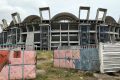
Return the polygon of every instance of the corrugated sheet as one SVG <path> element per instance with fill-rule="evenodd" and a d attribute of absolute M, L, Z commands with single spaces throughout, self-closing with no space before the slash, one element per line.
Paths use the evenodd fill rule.
<path fill-rule="evenodd" d="M 100 52 L 100 60 L 101 64 L 100 69 L 101 69 L 101 73 L 112 72 L 116 72 L 120 71 L 120 44 L 116 44 L 115 43 L 113 44 L 112 44 L 108 43 L 110 44 L 105 44 L 101 43 L 100 46 L 99 50 Z"/>

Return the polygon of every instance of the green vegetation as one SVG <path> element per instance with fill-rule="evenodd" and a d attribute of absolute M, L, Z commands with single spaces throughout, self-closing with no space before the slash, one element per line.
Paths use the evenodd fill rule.
<path fill-rule="evenodd" d="M 41 60 L 52 59 L 53 57 L 53 51 L 37 51 L 37 60 Z"/>

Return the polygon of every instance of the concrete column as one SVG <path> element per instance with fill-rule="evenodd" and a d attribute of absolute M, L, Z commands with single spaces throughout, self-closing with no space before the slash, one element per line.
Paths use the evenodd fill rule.
<path fill-rule="evenodd" d="M 97 29 L 98 25 L 96 23 L 95 28 L 95 32 L 96 30 L 95 35 L 96 42 L 94 43 L 98 44 L 97 32 Z"/>
<path fill-rule="evenodd" d="M 4 43 L 4 32 L 2 33 L 3 39 L 3 45 Z"/>
<path fill-rule="evenodd" d="M 118 34 L 118 38 L 120 38 L 120 29 L 119 27 Z"/>
<path fill-rule="evenodd" d="M 99 17 L 99 12 L 104 12 L 102 19 L 102 21 L 106 22 L 105 21 L 106 16 L 107 12 L 107 9 L 99 8 L 97 9 L 96 18 L 95 18 L 97 22 Z"/>
<path fill-rule="evenodd" d="M 35 27 L 32 23 L 33 32 L 35 32 L 35 28 L 33 27 Z"/>
<path fill-rule="evenodd" d="M 50 37 L 49 33 L 49 29 L 50 25 L 47 27 L 48 31 L 47 36 L 48 40 L 47 38 L 48 42 L 47 43 L 48 47 L 48 50 L 50 50 L 50 38 L 48 37 Z"/>
<path fill-rule="evenodd" d="M 60 47 L 62 45 L 61 40 L 61 23 L 60 26 Z"/>
<path fill-rule="evenodd" d="M 19 41 L 21 44 L 22 40 L 22 35 L 21 37 L 22 33 L 21 35 L 22 31 L 20 27 L 20 40 Z"/>
<path fill-rule="evenodd" d="M 100 26 L 101 28 L 100 24 L 98 27 L 100 28 L 98 28 L 99 30 L 98 34 L 99 33 L 98 37 L 99 35 L 99 43 L 101 39 L 100 33 L 101 34 Z"/>
<path fill-rule="evenodd" d="M 115 38 L 116 40 L 115 34 L 113 34 L 114 39 L 112 40 L 115 41 Z M 115 32 L 115 27 L 114 25 L 113 33 L 116 33 Z"/>
<path fill-rule="evenodd" d="M 116 32 L 118 33 L 117 36 L 117 40 L 119 37 L 119 27 Z"/>
<path fill-rule="evenodd" d="M 98 20 L 99 13 L 99 9 L 97 9 L 96 20 Z"/>
<path fill-rule="evenodd" d="M 79 46 L 80 44 L 81 39 L 80 41 L 81 30 L 80 25 L 78 25 L 78 30 L 79 30 L 78 34 Z"/>
<path fill-rule="evenodd" d="M 104 12 L 104 14 L 102 20 L 105 22 L 107 11 L 106 9 Z"/>
<path fill-rule="evenodd" d="M 87 13 L 86 20 L 89 20 L 90 11 L 90 7 L 80 6 L 79 11 L 79 20 L 80 18 L 80 14 L 81 10 L 87 10 Z"/>
<path fill-rule="evenodd" d="M 2 20 L 4 29 L 8 27 L 7 21 L 4 19 Z"/>
<path fill-rule="evenodd" d="M 109 33 L 110 37 L 109 35 L 110 39 L 110 42 L 112 42 L 112 37 L 110 33 Z M 111 25 L 109 31 L 110 32 L 112 32 L 111 29 Z"/>
<path fill-rule="evenodd" d="M 41 7 L 43 8 L 39 8 L 40 15 L 41 23 L 42 23 L 43 18 L 44 20 L 42 13 L 42 11 L 48 11 L 49 21 L 51 20 L 50 9 L 49 7 Z"/>
<path fill-rule="evenodd" d="M 14 25 L 15 24 L 21 23 L 21 19 L 19 13 L 15 12 L 16 13 L 11 14 L 13 21 Z M 15 18 L 16 16 L 17 18 L 18 19 Z M 18 21 L 18 22 L 17 23 L 17 21 Z"/>
<path fill-rule="evenodd" d="M 89 42 L 88 40 L 88 44 L 90 44 L 90 25 L 87 29 L 87 31 L 88 37 L 87 35 Z"/>
<path fill-rule="evenodd" d="M 51 43 L 52 39 L 51 30 L 51 24 L 50 27 L 49 31 L 50 35 L 50 51 L 51 49 Z"/>
<path fill-rule="evenodd" d="M 17 27 L 16 29 L 16 45 L 17 43 Z"/>
<path fill-rule="evenodd" d="M 68 46 L 70 46 L 70 41 L 69 30 L 70 24 L 68 22 Z"/>
<path fill-rule="evenodd" d="M 42 51 L 42 27 L 40 25 L 40 48 Z"/>

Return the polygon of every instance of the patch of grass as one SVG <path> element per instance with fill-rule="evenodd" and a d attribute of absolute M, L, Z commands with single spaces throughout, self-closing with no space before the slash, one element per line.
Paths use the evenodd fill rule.
<path fill-rule="evenodd" d="M 37 51 L 37 58 L 39 61 L 39 59 L 41 60 L 44 59 L 42 60 L 51 59 L 53 58 L 53 51 Z"/>
<path fill-rule="evenodd" d="M 48 78 L 47 75 L 44 75 L 44 76 L 40 74 L 37 74 L 37 78 L 34 80 L 46 80 Z"/>
<path fill-rule="evenodd" d="M 37 67 L 40 69 L 49 70 L 47 69 L 52 68 L 52 64 L 53 65 L 51 61 L 46 61 L 46 62 L 39 65 Z"/>

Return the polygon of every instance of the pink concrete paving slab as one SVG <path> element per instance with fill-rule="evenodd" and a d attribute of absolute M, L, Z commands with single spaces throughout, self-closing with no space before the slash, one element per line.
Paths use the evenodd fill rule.
<path fill-rule="evenodd" d="M 65 50 L 59 50 L 59 58 L 65 58 Z"/>
<path fill-rule="evenodd" d="M 24 79 L 35 79 L 36 77 L 36 69 L 35 65 L 24 65 Z M 10 79 L 14 80 L 17 79 L 22 79 L 22 66 L 11 66 L 10 69 Z M 8 80 L 9 67 L 7 66 L 5 66 L 2 70 L 0 74 L 1 74 L 0 78 L 2 78 L 4 80 Z"/>
<path fill-rule="evenodd" d="M 65 50 L 65 54 L 66 58 L 68 58 L 72 59 L 72 50 Z"/>
<path fill-rule="evenodd" d="M 25 52 L 21 51 L 17 53 L 15 51 L 11 51 L 10 53 L 10 57 L 9 58 L 10 64 L 23 64 L 23 53 L 24 55 L 24 64 L 35 64 L 36 62 L 36 55 L 35 51 L 23 51 Z"/>
<path fill-rule="evenodd" d="M 59 63 L 61 68 L 65 68 L 66 67 L 65 60 L 66 59 L 60 59 L 60 63 Z"/>
<path fill-rule="evenodd" d="M 54 58 L 59 58 L 59 54 L 58 50 L 54 50 Z"/>
<path fill-rule="evenodd" d="M 72 50 L 72 58 L 75 59 L 80 59 L 80 50 Z"/>
<path fill-rule="evenodd" d="M 66 60 L 66 68 L 74 68 L 74 65 L 72 60 Z"/>
<path fill-rule="evenodd" d="M 59 59 L 54 59 L 54 67 L 59 67 Z"/>

